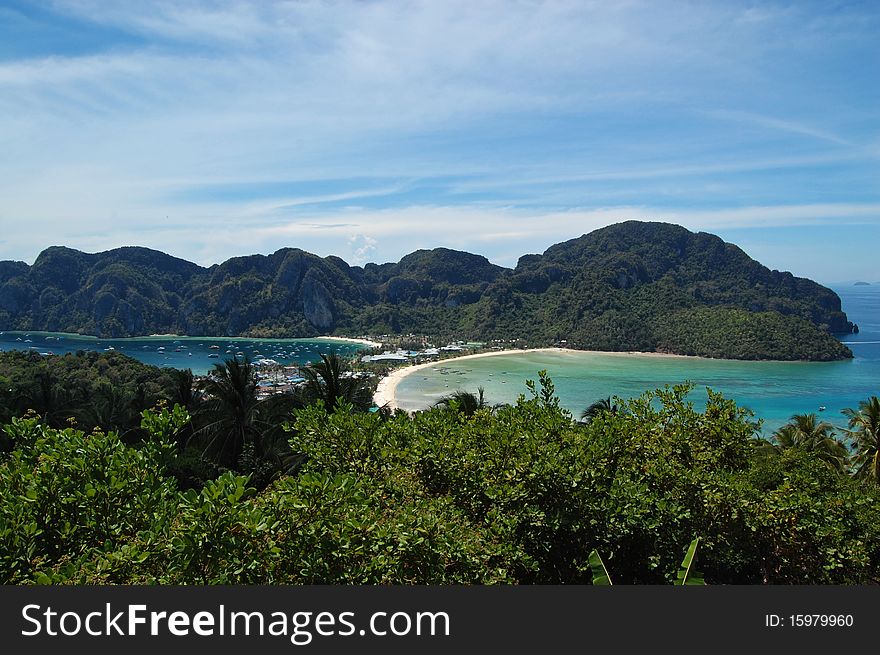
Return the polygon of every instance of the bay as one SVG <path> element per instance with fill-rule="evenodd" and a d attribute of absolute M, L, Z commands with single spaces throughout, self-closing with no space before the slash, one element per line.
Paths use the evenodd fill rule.
<path fill-rule="evenodd" d="M 795 413 L 814 413 L 835 425 L 845 425 L 841 410 L 880 392 L 880 285 L 836 288 L 848 317 L 859 325 L 860 333 L 844 338 L 856 357 L 852 360 L 835 362 L 756 362 L 650 355 L 573 352 L 543 352 L 521 353 L 438 363 L 435 367 L 419 370 L 400 381 L 394 394 L 399 406 L 410 411 L 426 408 L 447 394 L 460 389 L 474 392 L 482 385 L 491 403 L 514 402 L 519 394 L 526 393 L 525 379 L 537 380 L 538 370 L 547 370 L 563 406 L 577 416 L 594 401 L 611 396 L 630 399 L 648 390 L 689 381 L 697 385 L 690 398 L 697 407 L 702 406 L 706 397 L 705 388 L 709 387 L 753 411 L 763 422 L 763 432 L 768 434 L 782 425 Z"/>
<path fill-rule="evenodd" d="M 0 351 L 15 350 L 32 350 L 40 353 L 60 355 L 80 351 L 117 351 L 154 366 L 190 369 L 197 375 L 203 375 L 217 363 L 242 352 L 254 361 L 261 356 L 274 360 L 283 365 L 305 364 L 319 360 L 321 354 L 337 353 L 345 357 L 352 357 L 368 346 L 359 343 L 326 339 L 259 339 L 220 337 L 192 337 L 168 335 L 118 339 L 105 339 L 68 333 L 7 331 L 0 334 Z"/>

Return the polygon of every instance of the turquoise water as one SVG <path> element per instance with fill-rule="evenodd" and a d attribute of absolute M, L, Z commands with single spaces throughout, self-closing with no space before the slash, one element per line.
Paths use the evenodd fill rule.
<path fill-rule="evenodd" d="M 245 353 L 252 361 L 262 355 L 284 365 L 304 364 L 318 360 L 321 353 L 337 353 L 343 356 L 352 356 L 366 346 L 342 341 L 303 339 L 262 339 L 162 336 L 121 339 L 106 339 L 61 333 L 43 332 L 0 332 L 0 351 L 15 350 L 32 350 L 42 353 L 62 354 L 76 352 L 80 350 L 93 351 L 115 350 L 151 365 L 192 370 L 196 374 L 204 374 L 216 364 L 239 353 Z"/>
<path fill-rule="evenodd" d="M 757 417 L 764 419 L 764 433 L 771 432 L 786 422 L 792 414 L 818 412 L 821 405 L 826 408 L 819 416 L 837 425 L 844 425 L 841 409 L 855 406 L 868 396 L 880 394 L 880 286 L 836 289 L 851 320 L 859 324 L 860 333 L 844 339 L 856 355 L 854 360 L 828 363 L 789 362 L 749 362 L 692 358 L 583 353 L 523 353 L 444 363 L 415 372 L 401 381 L 396 390 L 398 404 L 408 410 L 423 409 L 455 389 L 474 391 L 482 385 L 490 402 L 513 402 L 520 393 L 526 393 L 525 379 L 537 379 L 537 370 L 546 369 L 554 383 L 562 404 L 577 415 L 595 400 L 609 396 L 628 398 L 639 395 L 646 390 L 687 381 L 698 385 L 692 397 L 698 406 L 705 397 L 704 387 L 711 387 L 754 411 Z"/>

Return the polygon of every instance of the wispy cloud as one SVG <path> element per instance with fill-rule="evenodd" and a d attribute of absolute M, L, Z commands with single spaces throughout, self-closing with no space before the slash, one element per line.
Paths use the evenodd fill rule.
<path fill-rule="evenodd" d="M 745 111 L 721 109 L 705 111 L 708 116 L 723 120 L 746 123 L 781 131 L 813 137 L 820 140 L 847 146 L 852 145 L 851 142 L 827 131 L 820 129 L 792 120 L 781 119 Z"/>
<path fill-rule="evenodd" d="M 82 36 L 89 48 L 42 50 L 0 25 L 0 149 L 0 218 L 6 243 L 0 243 L 0 258 L 31 258 L 51 241 L 92 249 L 139 242 L 208 264 L 238 254 L 289 245 L 366 260 L 372 257 L 392 259 L 417 247 L 465 247 L 495 256 L 538 248 L 618 219 L 655 217 L 699 229 L 839 220 L 876 221 L 880 91 L 869 63 L 878 57 L 878 11 L 869 6 L 843 7 L 826 16 L 820 7 L 765 2 L 759 9 L 719 3 L 561 2 L 274 2 L 57 0 L 28 15 L 28 5 L 14 6 L 37 30 L 44 19 Z"/>
<path fill-rule="evenodd" d="M 298 247 L 323 255 L 338 255 L 354 263 L 394 261 L 415 249 L 443 246 L 484 254 L 497 263 L 512 266 L 516 260 L 500 258 L 495 253 L 517 253 L 540 252 L 555 243 L 577 237 L 598 228 L 625 220 L 652 220 L 679 224 L 695 231 L 721 231 L 748 228 L 792 227 L 810 225 L 845 225 L 876 224 L 880 215 L 880 204 L 837 204 L 758 206 L 729 209 L 660 208 L 645 206 L 621 206 L 598 208 L 575 208 L 563 211 L 539 211 L 506 207 L 492 208 L 461 206 L 415 206 L 377 210 L 351 208 L 324 217 L 309 215 L 300 219 L 244 229 L 233 216 L 217 215 L 209 222 L 210 231 L 194 224 L 156 219 L 152 228 L 146 231 L 120 225 L 111 235 L 83 226 L 72 226 L 70 230 L 56 235 L 58 242 L 92 251 L 134 243 L 156 248 L 209 265 L 239 254 L 255 252 L 269 253 L 282 247 Z M 13 246 L 24 247 L 23 237 L 12 238 Z"/>

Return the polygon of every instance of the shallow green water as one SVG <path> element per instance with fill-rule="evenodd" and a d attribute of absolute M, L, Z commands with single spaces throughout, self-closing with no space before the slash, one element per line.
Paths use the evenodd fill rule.
<path fill-rule="evenodd" d="M 868 396 L 880 394 L 880 288 L 872 286 L 838 290 L 850 319 L 859 324 L 861 333 L 845 338 L 856 356 L 854 360 L 827 363 L 785 362 L 749 362 L 690 358 L 580 353 L 523 353 L 437 364 L 436 370 L 424 369 L 405 378 L 397 387 L 398 404 L 407 409 L 423 409 L 457 388 L 473 391 L 482 386 L 491 402 L 513 402 L 520 393 L 526 393 L 525 379 L 537 379 L 537 371 L 546 369 L 554 383 L 562 404 L 577 415 L 593 401 L 609 396 L 634 397 L 646 390 L 687 381 L 693 382 L 698 386 L 691 398 L 699 405 L 705 398 L 705 387 L 711 387 L 754 411 L 757 417 L 764 419 L 765 432 L 774 430 L 795 413 L 819 412 L 821 405 L 826 408 L 819 416 L 837 425 L 845 424 L 840 411 L 845 407 L 853 407 Z"/>

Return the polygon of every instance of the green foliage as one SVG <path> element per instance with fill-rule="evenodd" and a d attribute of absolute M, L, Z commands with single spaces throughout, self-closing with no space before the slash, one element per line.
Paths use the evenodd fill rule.
<path fill-rule="evenodd" d="M 160 523 L 169 506 L 173 507 L 174 484 L 166 475 L 161 462 L 173 455 L 174 447 L 158 438 L 140 450 L 128 447 L 113 433 L 94 432 L 88 435 L 74 429 L 56 430 L 40 425 L 35 418 L 14 419 L 5 429 L 16 447 L 0 468 L 0 581 L 11 583 L 44 580 L 61 581 L 75 576 L 83 561 L 113 553 L 141 531 Z M 172 422 L 172 418 L 156 417 L 155 423 Z"/>
<path fill-rule="evenodd" d="M 588 423 L 594 417 L 606 412 L 612 413 L 616 413 L 620 411 L 620 408 L 617 404 L 610 396 L 596 401 L 590 404 L 581 414 L 581 420 Z"/>
<path fill-rule="evenodd" d="M 843 472 L 849 469 L 849 451 L 845 445 L 837 439 L 832 425 L 824 421 L 820 421 L 815 414 L 802 414 L 792 416 L 790 422 L 775 432 L 773 436 L 777 449 L 782 450 L 792 448 L 812 453 L 832 469 Z"/>
<path fill-rule="evenodd" d="M 613 584 L 604 563 L 601 558 L 597 550 L 593 549 L 588 556 L 588 562 L 592 571 L 592 584 L 596 586 L 612 586 Z"/>
<path fill-rule="evenodd" d="M 864 584 L 880 577 L 880 490 L 831 467 L 812 450 L 795 447 L 769 451 L 755 447 L 755 427 L 750 413 L 710 390 L 702 413 L 688 402 L 689 385 L 664 388 L 623 403 L 619 412 L 600 412 L 584 425 L 560 408 L 552 383 L 543 371 L 515 405 L 466 413 L 435 408 L 412 416 L 357 412 L 345 402 L 330 413 L 321 402 L 296 411 L 287 427 L 290 450 L 301 457 L 295 474 L 275 476 L 264 489 L 253 476 L 224 471 L 200 485 L 181 490 L 171 472 L 185 456 L 175 444 L 188 416 L 180 406 L 145 412 L 141 422 L 150 436 L 137 447 L 125 444 L 116 434 L 52 428 L 33 418 L 15 418 L 5 427 L 11 450 L 0 461 L 0 581 L 7 583 L 168 584 L 375 584 L 614 583 L 807 584 Z"/>
<path fill-rule="evenodd" d="M 166 554 L 168 571 L 185 580 L 206 584 L 239 584 L 259 581 L 266 564 L 253 556 L 265 549 L 272 550 L 273 546 L 262 539 L 272 525 L 260 509 L 245 501 L 257 491 L 248 485 L 248 478 L 227 472 L 214 481 L 210 481 L 200 490 L 191 489 L 181 494 L 177 519 L 178 527 L 173 533 Z"/>
<path fill-rule="evenodd" d="M 822 361 L 837 360 L 852 356 L 847 347 L 831 335 L 821 330 L 805 319 L 783 315 L 777 312 L 752 312 L 737 308 L 719 307 L 701 307 L 678 311 L 659 317 L 655 329 L 658 350 L 680 354 L 735 359 L 815 360 Z"/>
<path fill-rule="evenodd" d="M 696 553 L 699 542 L 698 536 L 688 546 L 676 577 L 675 584 L 681 586 L 689 585 L 693 586 L 705 584 L 702 573 L 695 569 Z M 597 550 L 590 551 L 588 560 L 592 573 L 592 584 L 600 586 L 613 586 L 611 578 Z"/>
<path fill-rule="evenodd" d="M 483 387 L 479 387 L 477 394 L 461 390 L 456 391 L 442 398 L 435 403 L 435 406 L 462 413 L 468 416 L 472 416 L 479 410 L 490 409 L 492 408 L 485 397 L 485 391 Z"/>
<path fill-rule="evenodd" d="M 194 424 L 189 443 L 202 449 L 202 456 L 220 466 L 242 470 L 251 473 L 260 460 L 271 457 L 282 422 L 297 400 L 291 396 L 281 395 L 262 401 L 257 398 L 257 374 L 249 360 L 230 359 L 215 365 L 213 370 L 200 386 L 206 397 L 194 410 Z M 242 457 L 248 452 L 248 463 L 243 462 Z"/>
<path fill-rule="evenodd" d="M 168 411 L 164 402 L 157 404 L 158 410 L 144 410 L 141 414 L 141 422 L 140 426 L 150 437 L 149 444 L 159 443 L 166 450 L 177 443 L 179 435 L 190 422 L 190 416 L 184 407 L 176 404 Z"/>
<path fill-rule="evenodd" d="M 676 578 L 676 584 L 680 586 L 693 585 L 697 586 L 705 584 L 703 574 L 696 570 L 697 549 L 699 544 L 699 537 L 696 537 L 689 545 Z"/>
<path fill-rule="evenodd" d="M 304 403 L 308 404 L 320 400 L 329 411 L 333 411 L 340 402 L 356 406 L 361 410 L 369 408 L 372 404 L 372 391 L 364 379 L 354 376 L 350 368 L 344 360 L 336 353 L 320 354 L 320 361 L 313 363 L 305 368 L 303 372 L 306 381 L 302 393 Z"/>
<path fill-rule="evenodd" d="M 847 408 L 842 411 L 848 420 L 848 427 L 845 431 L 855 443 L 856 453 L 854 459 L 857 476 L 863 479 L 870 480 L 875 484 L 880 485 L 880 398 L 873 396 L 869 399 L 860 402 L 857 409 Z"/>
<path fill-rule="evenodd" d="M 0 353 L 0 368 L 3 372 L 5 394 L 0 394 L 0 417 L 22 416 L 30 409 L 41 416 L 44 423 L 52 427 L 61 428 L 74 424 L 88 433 L 96 428 L 106 432 L 115 431 L 125 436 L 127 441 L 135 442 L 146 434 L 141 429 L 141 413 L 164 400 L 173 400 L 179 373 L 171 369 L 162 369 L 139 362 L 118 352 L 81 352 L 59 356 L 42 357 L 34 352 L 10 351 Z"/>

